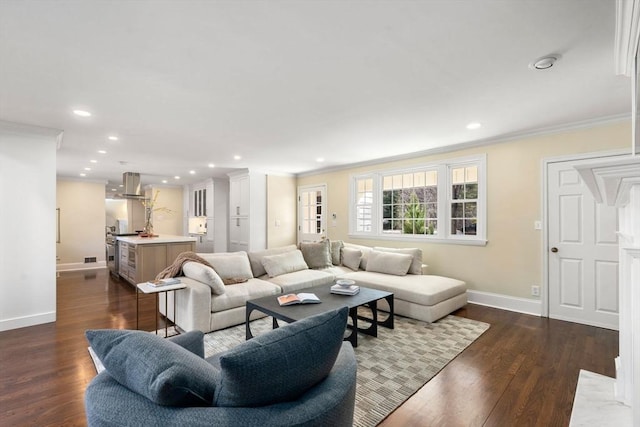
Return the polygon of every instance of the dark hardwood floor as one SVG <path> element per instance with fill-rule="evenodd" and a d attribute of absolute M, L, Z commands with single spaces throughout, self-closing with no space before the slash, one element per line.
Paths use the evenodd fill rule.
<path fill-rule="evenodd" d="M 504 311 L 471 304 L 453 314 L 491 323 L 490 329 L 383 422 L 381 426 L 568 426 L 579 370 L 584 369 L 614 377 L 614 358 L 618 352 L 618 333 L 613 331 Z M 105 269 L 96 271 L 62 273 L 57 282 L 57 322 L 9 331 L 0 332 L 0 426 L 86 426 L 83 402 L 84 389 L 95 374 L 84 336 L 85 329 L 108 328 L 136 328 L 136 301 L 133 286 L 109 277 Z M 140 328 L 153 331 L 155 306 L 154 296 L 141 295 Z"/>

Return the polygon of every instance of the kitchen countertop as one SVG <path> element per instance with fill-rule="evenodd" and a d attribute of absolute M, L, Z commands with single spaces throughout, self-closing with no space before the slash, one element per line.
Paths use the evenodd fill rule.
<path fill-rule="evenodd" d="M 196 242 L 197 239 L 194 237 L 171 235 L 160 235 L 155 237 L 124 236 L 116 236 L 116 240 L 135 245 L 144 244 L 164 244 L 169 243 L 192 242 Z"/>

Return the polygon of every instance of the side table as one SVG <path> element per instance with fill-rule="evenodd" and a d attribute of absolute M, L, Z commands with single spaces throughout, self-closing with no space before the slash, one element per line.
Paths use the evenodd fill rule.
<path fill-rule="evenodd" d="M 165 312 L 166 316 L 165 327 L 165 339 L 168 335 L 168 292 L 175 291 L 186 288 L 186 285 L 181 283 L 172 285 L 167 285 L 155 287 L 146 282 L 144 283 L 140 283 L 136 285 L 136 329 L 139 329 L 139 300 L 138 296 L 140 292 L 147 294 L 156 294 L 155 313 L 155 333 L 158 334 L 158 319 L 159 299 L 160 293 L 165 293 Z M 177 333 L 176 320 L 176 299 L 174 293 L 174 316 L 173 323 Z"/>

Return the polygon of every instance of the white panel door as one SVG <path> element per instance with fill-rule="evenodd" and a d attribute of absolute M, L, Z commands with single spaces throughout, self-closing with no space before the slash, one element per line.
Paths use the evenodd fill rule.
<path fill-rule="evenodd" d="M 326 216 L 325 212 L 326 208 L 326 185 L 309 187 L 300 187 L 298 190 L 298 242 L 309 241 L 318 241 L 326 237 Z"/>
<path fill-rule="evenodd" d="M 618 270 L 617 213 L 616 208 L 597 203 L 573 166 L 581 161 L 570 161 L 547 164 L 548 231 L 549 317 L 618 330 Z"/>

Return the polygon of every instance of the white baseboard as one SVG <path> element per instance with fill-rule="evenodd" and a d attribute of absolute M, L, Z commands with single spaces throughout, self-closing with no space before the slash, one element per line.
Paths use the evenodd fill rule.
<path fill-rule="evenodd" d="M 22 317 L 0 320 L 0 331 L 4 331 L 26 327 L 33 326 L 41 324 L 55 322 L 56 320 L 56 312 L 55 311 L 51 312 L 31 315 Z"/>
<path fill-rule="evenodd" d="M 86 270 L 90 270 L 106 268 L 106 261 L 100 261 L 93 263 L 74 263 L 56 264 L 56 271 L 71 271 Z"/>
<path fill-rule="evenodd" d="M 534 315 L 538 316 L 542 316 L 542 305 L 540 300 L 516 297 L 486 292 L 472 290 L 468 290 L 467 293 L 469 303 L 507 310 L 521 313 Z"/>

